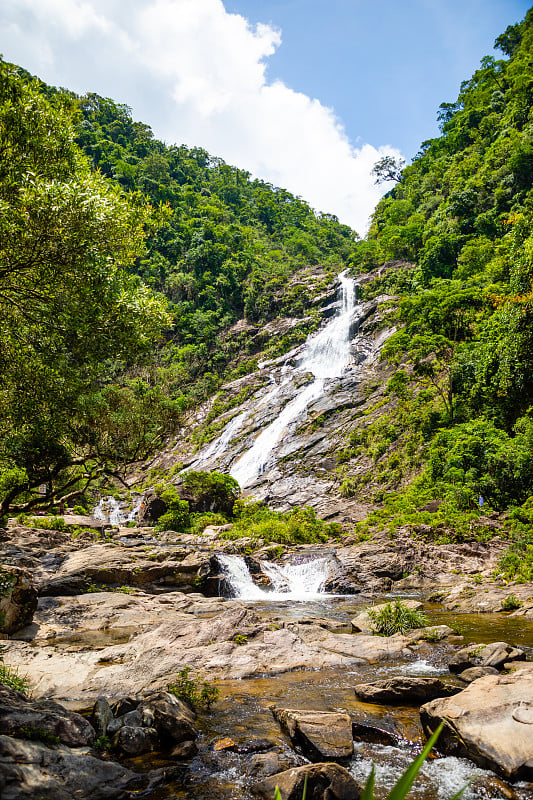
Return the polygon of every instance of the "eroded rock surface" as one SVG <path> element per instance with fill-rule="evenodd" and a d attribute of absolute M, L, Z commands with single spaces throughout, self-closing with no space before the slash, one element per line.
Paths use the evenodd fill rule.
<path fill-rule="evenodd" d="M 509 663 L 515 661 L 526 660 L 525 652 L 519 648 L 516 648 L 504 642 L 496 642 L 484 645 L 473 644 L 458 651 L 453 657 L 449 663 L 449 668 L 452 673 L 460 673 L 472 667 L 492 667 L 496 669 L 502 669 L 505 663 Z"/>
<path fill-rule="evenodd" d="M 448 754 L 468 757 L 484 768 L 492 769 L 508 780 L 533 780 L 533 673 L 530 669 L 518 669 L 510 676 L 488 675 L 472 682 L 464 690 L 450 698 L 433 700 L 421 708 L 421 721 L 427 733 L 434 731 L 444 719 L 446 723 L 439 739 L 439 749 Z"/>
<path fill-rule="evenodd" d="M 12 634 L 30 623 L 37 606 L 37 594 L 30 571 L 22 567 L 0 564 L 0 633 Z"/>
<path fill-rule="evenodd" d="M 74 749 L 64 746 L 51 748 L 41 743 L 19 740 L 0 734 L 0 787 L 2 800 L 62 800 L 122 800 L 132 797 L 127 788 L 142 788 L 143 783 L 139 775 L 116 763 L 95 758 L 84 749 Z"/>
<path fill-rule="evenodd" d="M 89 722 L 78 714 L 68 711 L 59 704 L 50 700 L 30 700 L 24 695 L 0 683 L 0 734 L 32 738 L 36 735 L 44 733 L 56 737 L 61 743 L 74 747 L 84 746 L 92 744 L 95 738 L 95 731 Z"/>
<path fill-rule="evenodd" d="M 360 699 L 370 703 L 401 704 L 420 704 L 439 697 L 447 697 L 459 692 L 461 688 L 434 677 L 417 677 L 401 676 L 372 682 L 357 684 L 354 691 Z"/>
<path fill-rule="evenodd" d="M 272 710 L 273 715 L 289 738 L 292 744 L 313 761 L 331 760 L 335 761 L 348 759 L 353 754 L 352 721 L 348 714 L 331 712 L 290 709 L 286 709 L 274 706 Z"/>

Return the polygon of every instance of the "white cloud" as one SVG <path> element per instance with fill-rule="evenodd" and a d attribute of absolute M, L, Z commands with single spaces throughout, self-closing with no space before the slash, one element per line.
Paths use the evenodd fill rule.
<path fill-rule="evenodd" d="M 3 0 L 0 21 L 11 37 L 0 45 L 5 57 L 40 75 L 46 81 L 81 91 L 94 91 L 131 105 L 135 116 L 153 127 L 155 134 L 168 142 L 200 146 L 255 175 L 298 194 L 318 210 L 336 214 L 343 221 L 363 233 L 372 209 L 384 190 L 375 186 L 369 169 L 384 154 L 399 155 L 392 147 L 353 146 L 332 109 L 278 81 L 269 82 L 266 76 L 267 60 L 281 44 L 281 32 L 268 25 L 251 26 L 243 16 L 227 13 L 221 0 L 108 0 Z"/>

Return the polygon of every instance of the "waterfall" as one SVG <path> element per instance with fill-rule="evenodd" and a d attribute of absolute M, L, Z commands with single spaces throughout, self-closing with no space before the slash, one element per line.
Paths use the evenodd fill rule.
<path fill-rule="evenodd" d="M 339 276 L 341 284 L 341 302 L 339 311 L 317 334 L 309 339 L 297 366 L 299 370 L 313 373 L 314 381 L 299 390 L 296 396 L 282 411 L 278 416 L 256 439 L 253 445 L 233 466 L 230 473 L 242 487 L 249 486 L 261 475 L 265 468 L 270 455 L 285 431 L 308 407 L 311 402 L 323 394 L 326 379 L 340 377 L 348 366 L 350 358 L 350 333 L 355 305 L 355 281 L 346 275 L 346 271 Z"/>
<path fill-rule="evenodd" d="M 235 597 L 245 600 L 283 600 L 304 601 L 315 600 L 326 595 L 320 591 L 326 579 L 330 563 L 328 558 L 319 558 L 299 564 L 289 564 L 281 565 L 266 561 L 260 561 L 262 572 L 270 578 L 272 586 L 272 590 L 263 589 L 255 584 L 243 557 L 232 555 L 219 555 L 218 559 L 224 571 L 225 577 L 233 592 Z"/>
<path fill-rule="evenodd" d="M 125 512 L 118 501 L 112 496 L 108 496 L 100 499 L 99 503 L 95 506 L 92 512 L 94 519 L 108 523 L 114 526 L 120 526 L 124 524 L 135 520 L 140 509 L 141 501 L 139 500 L 136 506 L 130 512 Z"/>

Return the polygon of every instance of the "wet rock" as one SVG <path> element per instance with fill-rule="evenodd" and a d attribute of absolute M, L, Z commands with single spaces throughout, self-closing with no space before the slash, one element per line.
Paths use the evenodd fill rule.
<path fill-rule="evenodd" d="M 390 746 L 397 746 L 401 738 L 400 736 L 377 726 L 358 722 L 352 722 L 352 736 L 355 741 Z"/>
<path fill-rule="evenodd" d="M 249 759 L 247 766 L 247 773 L 251 778 L 260 779 L 268 777 L 280 772 L 283 768 L 279 753 L 273 751 L 254 755 Z"/>
<path fill-rule="evenodd" d="M 426 733 L 433 732 L 442 721 L 447 722 L 439 739 L 439 750 L 448 754 L 468 757 L 484 768 L 493 770 L 509 781 L 533 780 L 533 672 L 517 670 L 514 675 L 487 675 L 472 682 L 462 691 L 451 698 L 434 700 L 420 708 L 421 720 Z"/>
<path fill-rule="evenodd" d="M 160 692 L 150 696 L 139 705 L 136 713 L 140 714 L 143 725 L 154 725 L 163 743 L 168 742 L 175 744 L 189 740 L 195 740 L 198 734 L 194 726 L 196 715 L 188 706 L 172 694 L 167 692 Z"/>
<path fill-rule="evenodd" d="M 476 667 L 471 667 L 461 672 L 458 676 L 460 680 L 466 683 L 470 683 L 475 680 L 486 675 L 495 674 L 500 674 L 496 668 L 488 666 L 478 666 Z"/>
<path fill-rule="evenodd" d="M 368 613 L 368 608 L 357 615 L 351 622 L 353 630 L 357 632 L 372 632 L 375 630 L 374 625 Z M 402 604 L 410 610 L 417 611 L 423 609 L 423 603 L 419 601 L 406 599 L 408 600 L 402 600 Z M 388 604 L 371 605 L 371 610 L 378 613 L 385 608 Z"/>
<path fill-rule="evenodd" d="M 294 746 L 298 748 L 309 758 L 313 761 L 318 761 L 326 759 L 335 760 L 343 760 L 349 758 L 353 753 L 352 725 L 350 715 L 342 713 L 285 709 L 274 706 L 271 710 L 275 718 Z"/>
<path fill-rule="evenodd" d="M 95 737 L 95 732 L 91 724 L 80 715 L 66 710 L 60 704 L 50 700 L 30 700 L 24 695 L 0 683 L 0 733 L 15 736 L 23 736 L 39 738 L 41 732 L 48 735 L 58 737 L 59 741 L 73 747 L 92 745 Z"/>
<path fill-rule="evenodd" d="M 496 642 L 484 645 L 473 644 L 460 650 L 455 654 L 449 663 L 449 668 L 452 673 L 462 673 L 468 668 L 477 666 L 492 667 L 496 669 L 501 669 L 506 662 L 511 662 L 521 660 L 525 660 L 526 656 L 523 650 L 514 647 L 504 642 Z"/>
<path fill-rule="evenodd" d="M 446 683 L 435 677 L 420 677 L 400 676 L 377 681 L 359 684 L 355 686 L 355 692 L 359 698 L 366 702 L 372 703 L 399 704 L 420 704 L 439 697 L 448 697 L 460 691 L 459 687 Z"/>
<path fill-rule="evenodd" d="M 26 568 L 8 565 L 0 565 L 0 633 L 12 634 L 30 623 L 37 607 L 37 592 L 33 583 L 32 575 Z"/>
<path fill-rule="evenodd" d="M 216 752 L 224 750 L 236 750 L 237 746 L 235 741 L 229 737 L 226 737 L 217 741 L 213 746 L 213 750 Z"/>
<path fill-rule="evenodd" d="M 93 708 L 90 720 L 98 736 L 105 736 L 109 725 L 113 720 L 113 714 L 110 706 L 108 702 L 105 698 L 101 697 L 97 699 L 97 700 Z"/>
<path fill-rule="evenodd" d="M 100 800 L 123 800 L 130 795 L 127 789 L 134 786 L 141 788 L 139 776 L 128 769 L 114 762 L 101 760 L 90 755 L 84 750 L 71 749 L 63 746 L 51 748 L 39 743 L 15 739 L 8 736 L 0 735 L 0 775 L 4 783 L 2 790 L 2 800 L 36 800 L 40 798 L 52 800 Z"/>
<path fill-rule="evenodd" d="M 198 750 L 195 742 L 191 740 L 192 741 L 184 741 L 177 744 L 171 749 L 170 754 L 172 757 L 180 760 L 183 759 L 187 759 L 191 758 L 195 756 Z"/>
<path fill-rule="evenodd" d="M 303 792 L 304 782 L 307 775 L 307 791 L 306 800 L 359 800 L 361 793 L 361 788 L 346 769 L 336 763 L 322 763 L 293 768 L 264 779 L 251 787 L 253 792 L 266 800 L 272 800 L 276 787 L 279 787 L 281 800 L 301 800 Z"/>
<path fill-rule="evenodd" d="M 123 724 L 113 738 L 112 746 L 116 750 L 123 754 L 131 756 L 137 756 L 157 749 L 159 742 L 158 734 L 155 728 L 136 726 Z"/>
<path fill-rule="evenodd" d="M 276 746 L 276 743 L 267 739 L 252 737 L 243 742 L 239 742 L 236 747 L 237 752 L 243 754 L 262 753 L 271 749 Z"/>
<path fill-rule="evenodd" d="M 137 516 L 137 524 L 140 526 L 147 526 L 154 525 L 159 519 L 168 509 L 166 503 L 154 492 L 150 492 L 145 497 Z"/>

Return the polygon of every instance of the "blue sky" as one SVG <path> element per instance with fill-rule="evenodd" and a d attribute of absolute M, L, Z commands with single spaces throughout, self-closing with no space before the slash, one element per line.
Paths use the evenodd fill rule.
<path fill-rule="evenodd" d="M 435 116 L 440 102 L 455 100 L 462 80 L 468 79 L 484 55 L 491 54 L 495 37 L 524 16 L 529 3 L 512 0 L 237 0 L 0 0 L 0 53 L 53 85 L 64 86 L 79 93 L 93 91 L 131 106 L 134 117 L 152 126 L 155 135 L 167 142 L 197 146 L 305 199 L 318 211 L 333 213 L 363 235 L 374 206 L 387 186 L 376 187 L 370 169 L 382 155 L 413 157 L 422 141 L 438 134 Z"/>
<path fill-rule="evenodd" d="M 270 79 L 279 78 L 296 90 L 317 98 L 324 104 L 333 108 L 344 124 L 352 140 L 360 139 L 375 145 L 392 144 L 410 159 L 414 156 L 423 140 L 438 135 L 436 115 L 440 102 L 455 101 L 461 82 L 469 77 L 485 55 L 503 56 L 493 49 L 494 40 L 508 25 L 522 20 L 531 3 L 517 0 L 356 0 L 228 0 L 225 4 L 229 11 L 242 14 L 253 22 L 269 23 L 281 30 L 283 43 L 269 60 L 268 75 Z"/>

